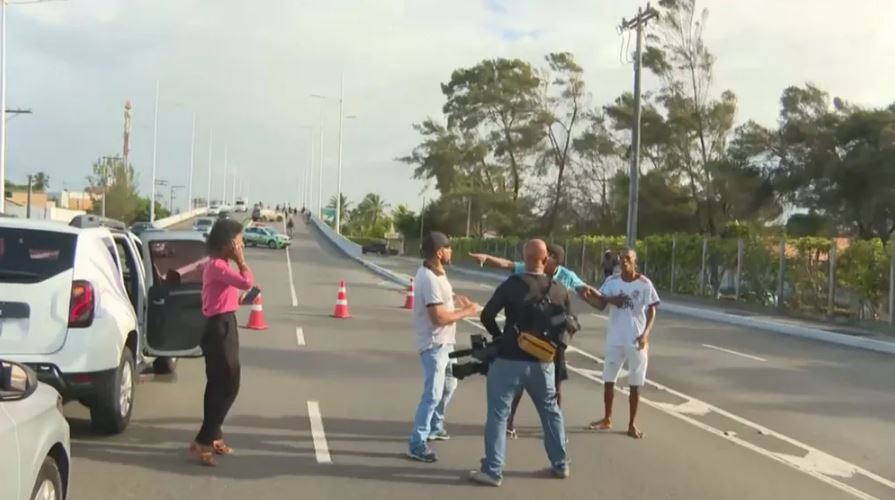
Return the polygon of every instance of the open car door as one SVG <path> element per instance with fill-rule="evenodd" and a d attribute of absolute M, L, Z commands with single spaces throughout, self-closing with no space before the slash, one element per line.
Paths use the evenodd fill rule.
<path fill-rule="evenodd" d="M 205 319 L 202 313 L 202 275 L 205 264 L 208 260 L 205 242 L 201 232 L 151 232 L 142 234 L 144 261 L 147 285 L 147 302 L 144 326 L 146 334 L 146 355 L 162 357 L 197 357 L 202 355 L 200 344 L 204 329 Z"/>

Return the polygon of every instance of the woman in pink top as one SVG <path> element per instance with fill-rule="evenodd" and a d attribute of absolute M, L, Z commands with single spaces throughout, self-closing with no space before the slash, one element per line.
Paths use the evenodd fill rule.
<path fill-rule="evenodd" d="M 207 380 L 204 397 L 204 418 L 202 426 L 190 449 L 203 465 L 216 466 L 216 455 L 227 455 L 233 451 L 223 440 L 221 427 L 238 393 L 240 382 L 239 345 L 237 322 L 235 312 L 239 308 L 240 290 L 249 290 L 253 284 L 253 276 L 245 261 L 242 227 L 238 222 L 228 219 L 216 221 L 208 236 L 207 245 L 210 258 L 203 271 L 202 308 L 207 320 L 201 344 L 205 359 Z M 230 259 L 238 266 L 238 272 L 230 268 Z"/>

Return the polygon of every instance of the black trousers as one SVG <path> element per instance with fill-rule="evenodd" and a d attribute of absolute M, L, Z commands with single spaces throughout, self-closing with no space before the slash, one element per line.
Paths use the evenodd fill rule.
<path fill-rule="evenodd" d="M 237 321 L 235 314 L 231 312 L 218 315 L 207 318 L 205 329 L 201 343 L 205 359 L 207 380 L 204 397 L 204 417 L 202 426 L 196 438 L 199 444 L 210 445 L 216 440 L 222 439 L 222 425 L 238 394 L 240 383 L 239 343 Z"/>

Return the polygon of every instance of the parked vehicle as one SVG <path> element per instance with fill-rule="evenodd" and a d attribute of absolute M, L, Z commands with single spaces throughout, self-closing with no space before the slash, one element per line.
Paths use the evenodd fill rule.
<path fill-rule="evenodd" d="M 148 222 L 136 222 L 130 226 L 130 231 L 139 236 L 141 234 L 146 231 L 158 231 L 161 229 L 156 228 L 152 223 Z"/>
<path fill-rule="evenodd" d="M 1 220 L 0 227 L 0 301 L 4 304 L 0 321 L 0 357 L 24 363 L 36 371 L 39 379 L 55 387 L 66 401 L 77 400 L 89 408 L 94 429 L 103 433 L 119 433 L 129 424 L 134 402 L 136 374 L 149 356 L 156 356 L 152 366 L 161 373 L 174 369 L 174 358 L 196 354 L 191 349 L 174 349 L 166 340 L 169 336 L 201 336 L 201 272 L 195 269 L 206 259 L 204 237 L 196 232 L 145 231 L 139 239 L 125 229 L 123 224 L 93 216 L 77 216 L 68 226 L 46 221 Z"/>
<path fill-rule="evenodd" d="M 21 364 L 0 360 L 0 448 L 3 458 L 0 462 L 0 499 L 63 500 L 67 497 L 70 481 L 70 428 L 62 413 L 62 399 L 58 392 L 50 386 L 39 382 L 34 371 Z"/>
<path fill-rule="evenodd" d="M 243 233 L 244 241 L 247 246 L 266 246 L 270 248 L 284 248 L 290 245 L 291 241 L 288 236 L 281 234 L 269 227 L 262 227 L 254 226 L 245 228 Z"/>
<path fill-rule="evenodd" d="M 388 248 L 386 242 L 373 242 L 362 245 L 362 253 L 365 254 L 372 253 L 370 254 L 387 255 L 397 255 L 397 250 Z"/>
<path fill-rule="evenodd" d="M 214 224 L 214 219 L 208 218 L 199 218 L 194 224 L 192 228 L 195 231 L 202 233 L 206 238 Z"/>

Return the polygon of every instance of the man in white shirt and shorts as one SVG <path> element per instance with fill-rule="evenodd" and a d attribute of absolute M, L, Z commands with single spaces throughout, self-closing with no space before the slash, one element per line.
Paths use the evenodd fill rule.
<path fill-rule="evenodd" d="M 609 319 L 603 375 L 605 414 L 603 419 L 593 422 L 587 427 L 591 430 L 603 430 L 611 428 L 611 421 L 615 382 L 623 365 L 627 363 L 628 375 L 630 414 L 627 434 L 636 439 L 643 438 L 643 433 L 636 427 L 635 422 L 640 396 L 640 388 L 645 384 L 648 361 L 648 351 L 650 336 L 654 325 L 657 307 L 660 302 L 658 295 L 651 281 L 645 276 L 636 271 L 637 256 L 635 250 L 625 249 L 619 255 L 622 270 L 620 274 L 613 275 L 606 279 L 600 290 L 602 303 L 610 305 Z"/>

